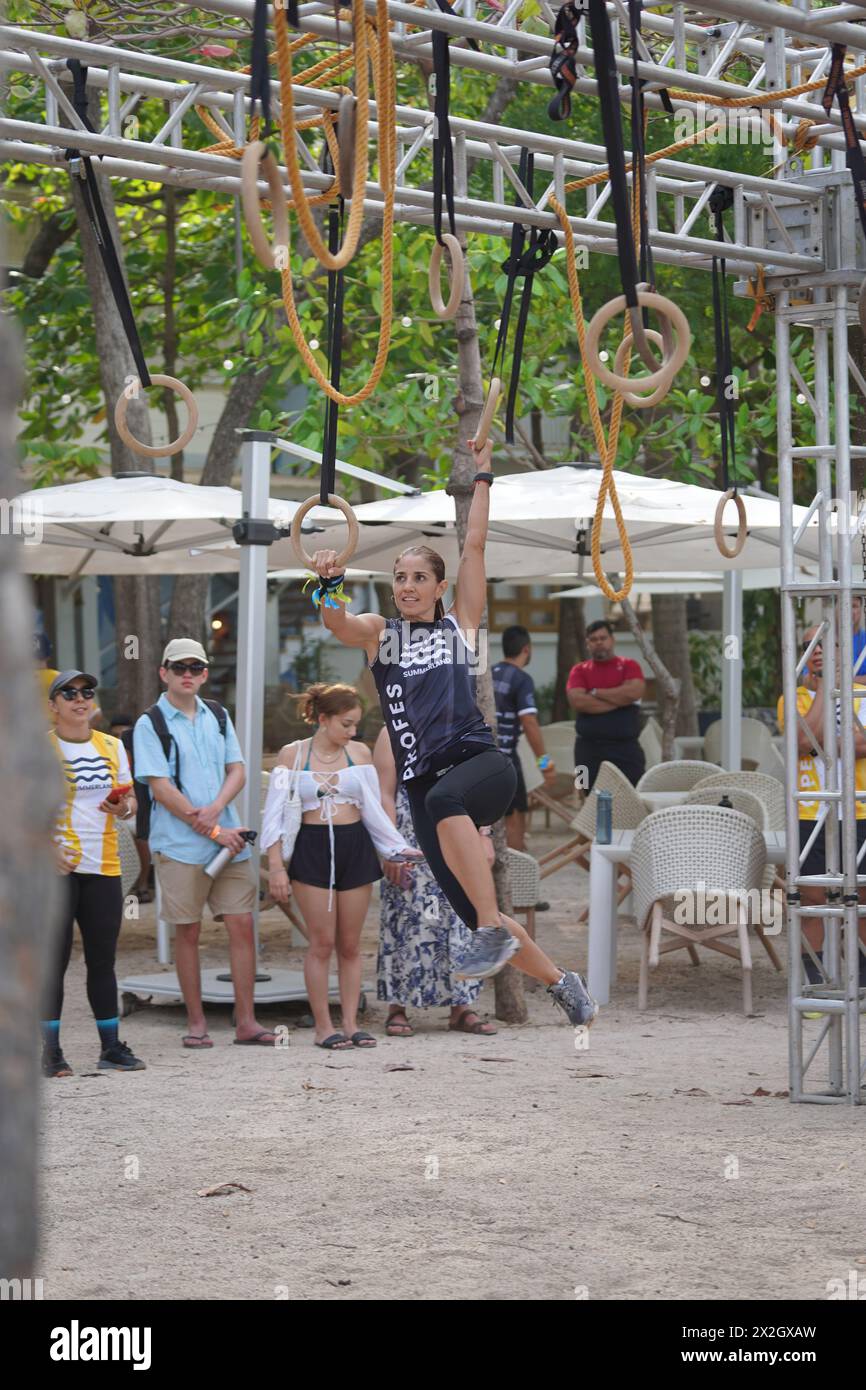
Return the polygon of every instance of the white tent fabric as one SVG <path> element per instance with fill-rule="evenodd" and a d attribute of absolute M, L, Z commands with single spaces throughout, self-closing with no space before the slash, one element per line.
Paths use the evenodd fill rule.
<path fill-rule="evenodd" d="M 565 465 L 545 471 L 498 476 L 491 492 L 490 533 L 487 551 L 487 572 L 491 580 L 526 579 L 544 573 L 584 578 L 593 575 L 588 542 L 602 473 L 585 465 Z M 617 472 L 615 480 L 634 555 L 635 571 L 697 572 L 779 567 L 779 504 L 776 500 L 743 494 L 750 534 L 740 555 L 732 561 L 720 556 L 713 538 L 713 524 L 719 492 L 667 480 Z M 361 568 L 389 571 L 399 551 L 412 542 L 426 542 L 441 552 L 452 576 L 458 560 L 454 499 L 441 489 L 417 496 L 370 503 L 355 508 L 362 535 L 352 563 Z M 307 519 L 323 529 L 318 538 L 307 539 L 308 550 L 327 544 L 339 548 L 345 537 L 345 527 L 331 509 L 315 509 Z M 624 564 L 612 507 L 606 502 L 602 541 L 605 572 L 623 572 Z M 797 551 L 805 559 L 817 559 L 817 520 L 810 517 Z M 271 563 L 291 563 L 281 541 L 272 550 Z M 585 527 L 585 558 L 578 555 L 577 532 Z M 734 536 L 736 511 L 729 506 L 727 535 Z M 805 519 L 805 508 L 795 508 L 795 525 Z"/>
<path fill-rule="evenodd" d="M 723 592 L 724 579 L 721 574 L 697 573 L 652 574 L 648 572 L 635 581 L 631 591 L 631 597 L 643 595 L 697 595 Z M 780 569 L 744 570 L 742 577 L 744 590 L 778 589 L 780 584 Z M 550 598 L 573 598 L 590 599 L 599 597 L 601 592 L 595 581 L 579 586 L 555 591 L 550 594 Z M 816 574 L 800 568 L 797 572 L 797 579 L 805 580 L 807 576 L 814 578 Z"/>
<path fill-rule="evenodd" d="M 240 566 L 241 548 L 233 542 L 231 526 L 243 516 L 242 493 L 234 488 L 187 484 L 156 475 L 135 475 L 103 477 L 55 487 L 33 490 L 14 499 L 19 515 L 27 520 L 18 563 L 27 573 L 53 576 L 82 575 L 123 575 L 236 572 Z M 271 500 L 267 516 L 277 525 L 287 529 L 299 504 L 285 500 Z"/>

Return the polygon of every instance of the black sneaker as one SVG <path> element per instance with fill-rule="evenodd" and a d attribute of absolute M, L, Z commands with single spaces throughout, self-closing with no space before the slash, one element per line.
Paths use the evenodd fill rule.
<path fill-rule="evenodd" d="M 564 973 L 562 979 L 557 983 L 549 986 L 547 991 L 558 1005 L 563 1009 L 571 1024 L 576 1027 L 581 1026 L 590 1027 L 599 1011 L 599 1006 L 589 992 L 584 978 L 578 973 L 569 971 Z"/>
<path fill-rule="evenodd" d="M 97 1065 L 99 1069 L 129 1071 L 146 1069 L 146 1064 L 134 1055 L 129 1047 L 122 1040 L 102 1051 Z"/>
<path fill-rule="evenodd" d="M 44 1076 L 48 1078 L 60 1078 L 75 1075 L 65 1058 L 59 1045 L 44 1045 L 42 1053 L 42 1071 Z"/>

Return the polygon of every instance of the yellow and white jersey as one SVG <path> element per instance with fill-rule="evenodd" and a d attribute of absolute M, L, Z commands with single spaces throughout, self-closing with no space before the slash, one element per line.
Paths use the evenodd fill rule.
<path fill-rule="evenodd" d="M 114 817 L 97 809 L 114 787 L 127 784 L 132 781 L 126 749 L 118 739 L 95 730 L 87 742 L 72 742 L 60 739 L 53 730 L 50 736 L 62 766 L 66 787 L 65 802 L 59 818 L 55 837 L 75 866 L 75 872 L 119 877 L 121 871 L 117 830 Z"/>
<path fill-rule="evenodd" d="M 798 791 L 823 791 L 825 787 L 825 763 L 818 755 L 801 754 L 798 761 Z M 797 690 L 797 712 L 801 715 L 807 715 L 816 694 L 807 687 L 801 686 Z M 821 802 L 799 801 L 799 820 L 814 821 L 818 819 Z M 866 757 L 855 758 L 855 791 L 866 792 Z M 863 691 L 864 698 L 854 699 L 854 714 L 866 728 L 866 687 L 854 682 L 854 691 Z M 857 820 L 866 819 L 866 801 L 858 798 L 855 804 L 855 816 Z M 777 720 L 780 730 L 784 730 L 784 697 L 780 697 L 777 706 Z M 841 786 L 841 760 L 837 772 L 837 786 Z M 837 732 L 840 724 L 839 703 L 837 699 Z M 838 810 L 840 818 L 842 813 L 841 804 Z"/>

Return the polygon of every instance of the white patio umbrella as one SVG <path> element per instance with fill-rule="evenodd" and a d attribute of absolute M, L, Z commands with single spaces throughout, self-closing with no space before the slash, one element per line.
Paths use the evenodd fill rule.
<path fill-rule="evenodd" d="M 231 527 L 244 516 L 242 494 L 238 489 L 184 483 L 156 475 L 130 474 L 98 478 L 27 492 L 16 499 L 15 505 L 24 524 L 19 564 L 28 573 L 52 576 L 129 575 L 232 572 L 239 570 L 242 548 L 234 543 Z M 268 501 L 267 518 L 286 529 L 299 504 L 283 499 Z"/>
<path fill-rule="evenodd" d="M 720 574 L 702 573 L 676 573 L 670 574 L 642 574 L 633 584 L 630 596 L 649 595 L 696 595 L 723 592 L 724 576 Z M 780 569 L 774 569 L 742 571 L 743 590 L 777 589 L 780 585 Z M 601 592 L 596 583 L 591 583 L 555 591 L 550 594 L 550 598 L 597 598 Z M 804 580 L 808 577 L 815 578 L 816 574 L 804 569 L 797 569 L 797 579 Z"/>
<path fill-rule="evenodd" d="M 487 567 L 490 580 L 517 580 L 544 574 L 591 575 L 590 535 L 602 471 L 576 463 L 538 472 L 498 476 L 492 489 Z M 779 567 L 780 507 L 776 500 L 743 494 L 750 535 L 736 560 L 720 556 L 713 538 L 713 524 L 719 492 L 669 480 L 616 472 L 615 480 L 637 570 L 702 572 Z M 454 499 L 442 489 L 416 496 L 369 503 L 355 509 L 362 533 L 352 564 L 362 568 L 390 570 L 398 552 L 412 542 L 426 542 L 441 552 L 452 575 L 458 561 Z M 605 572 L 623 572 L 624 561 L 612 507 L 606 502 L 601 540 Z M 308 550 L 328 543 L 340 548 L 346 530 L 332 509 L 314 509 L 307 520 L 323 528 L 319 539 L 307 539 Z M 817 559 L 817 519 L 812 517 L 796 549 L 804 558 Z M 273 547 L 272 563 L 291 563 L 283 542 Z M 796 525 L 806 518 L 806 508 L 794 508 Z M 731 507 L 729 537 L 734 535 L 735 510 Z"/>

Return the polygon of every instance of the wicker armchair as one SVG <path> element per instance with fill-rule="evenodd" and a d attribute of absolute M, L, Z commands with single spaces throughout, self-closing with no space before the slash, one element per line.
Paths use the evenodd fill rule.
<path fill-rule="evenodd" d="M 744 771 L 716 771 L 698 783 L 698 787 L 703 790 L 723 785 L 749 791 L 763 802 L 767 813 L 767 830 L 784 830 L 786 826 L 785 799 L 784 785 L 772 776 L 758 772 Z"/>
<path fill-rule="evenodd" d="M 749 938 L 749 915 L 745 895 L 761 889 L 767 856 L 762 834 L 752 817 L 724 807 L 695 804 L 666 808 L 647 817 L 635 833 L 631 858 L 632 885 L 636 923 L 643 933 L 638 1002 L 640 1010 L 647 1006 L 649 970 L 657 967 L 661 955 L 677 949 L 687 949 L 694 965 L 699 964 L 697 944 L 740 960 L 743 979 L 743 1006 L 746 1016 L 752 1013 L 751 954 Z M 777 971 L 782 966 L 771 943 L 766 939 L 759 917 L 751 923 Z M 725 922 L 709 922 L 711 904 L 716 917 L 721 905 Z M 720 938 L 736 933 L 738 948 Z M 673 939 L 662 941 L 663 932 Z"/>
<path fill-rule="evenodd" d="M 723 797 L 727 797 L 733 809 L 750 816 L 762 832 L 768 828 L 768 814 L 764 803 L 752 792 L 734 784 L 720 783 L 711 786 L 699 785 L 687 794 L 684 805 L 719 805 Z"/>
<path fill-rule="evenodd" d="M 539 898 L 540 871 L 538 861 L 529 854 L 509 848 L 506 852 L 506 857 L 512 906 L 515 913 L 525 913 L 528 934 L 535 940 L 535 911 Z"/>
<path fill-rule="evenodd" d="M 139 856 L 132 827 L 133 821 L 128 825 L 122 822 L 115 820 L 118 837 L 118 846 L 121 869 L 121 879 L 122 893 L 125 898 L 139 878 L 141 868 Z"/>
<path fill-rule="evenodd" d="M 743 762 L 753 768 L 758 766 L 768 749 L 772 748 L 772 737 L 769 728 L 759 720 L 743 716 L 740 722 L 741 732 L 741 757 Z M 712 762 L 721 762 L 723 721 L 717 720 L 707 727 L 704 743 L 705 758 Z"/>
<path fill-rule="evenodd" d="M 647 809 L 630 782 L 616 766 L 608 762 L 602 762 L 594 785 L 580 810 L 571 822 L 572 829 L 577 831 L 576 835 L 539 859 L 542 879 L 574 862 L 589 871 L 589 851 L 596 832 L 598 791 L 606 790 L 612 793 L 612 825 L 614 829 L 635 829 L 646 817 Z M 617 900 L 620 904 L 630 891 L 630 877 L 628 869 L 623 866 L 618 881 Z M 588 906 L 577 917 L 578 922 L 584 920 L 588 913 Z"/>
<path fill-rule="evenodd" d="M 636 790 L 640 796 L 645 792 L 660 792 L 689 791 L 703 779 L 719 771 L 718 765 L 700 760 L 673 760 L 659 764 L 647 770 L 637 784 Z"/>

